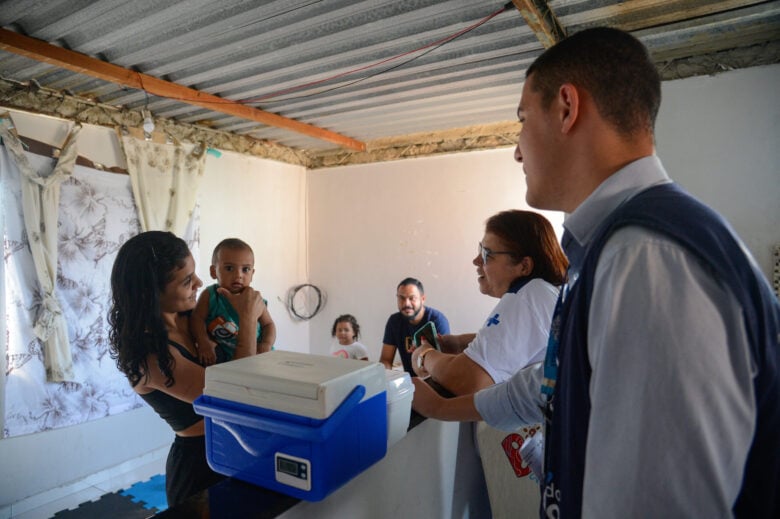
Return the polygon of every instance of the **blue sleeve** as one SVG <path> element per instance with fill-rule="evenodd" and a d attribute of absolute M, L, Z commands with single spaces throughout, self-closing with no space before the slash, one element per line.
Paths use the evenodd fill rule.
<path fill-rule="evenodd" d="M 445 335 L 450 333 L 450 328 L 448 320 L 444 314 L 438 311 L 436 311 L 432 316 L 432 320 L 436 326 L 437 334 Z"/>

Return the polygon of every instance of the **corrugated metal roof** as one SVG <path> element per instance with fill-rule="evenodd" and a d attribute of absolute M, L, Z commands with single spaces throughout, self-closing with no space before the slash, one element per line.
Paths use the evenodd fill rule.
<path fill-rule="evenodd" d="M 544 50 L 540 39 L 513 5 L 471 31 L 466 29 L 504 8 L 502 0 L 281 0 L 277 1 L 207 0 L 166 1 L 154 0 L 16 0 L 0 2 L 0 27 L 160 79 L 247 104 L 362 141 L 513 121 L 525 68 Z M 780 61 L 780 1 L 696 0 L 637 0 L 620 2 L 607 0 L 534 0 L 544 13 L 549 8 L 567 34 L 595 25 L 608 25 L 630 30 L 648 45 L 667 79 Z M 0 50 L 0 77 L 19 82 L 34 80 L 41 86 L 137 111 L 147 106 L 155 116 L 269 140 L 285 146 L 307 150 L 329 150 L 337 145 L 287 130 L 188 104 L 188 99 L 164 98 Z M 448 42 L 443 40 L 462 31 L 466 32 Z"/>

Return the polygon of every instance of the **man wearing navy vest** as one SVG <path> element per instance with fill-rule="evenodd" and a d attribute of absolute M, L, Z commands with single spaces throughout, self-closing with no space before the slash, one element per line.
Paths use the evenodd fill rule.
<path fill-rule="evenodd" d="M 525 170 L 528 203 L 535 208 L 567 212 L 563 245 L 571 264 L 568 281 L 556 308 L 546 362 L 519 372 L 510 380 L 477 393 L 472 401 L 480 417 L 494 427 L 509 429 L 544 418 L 546 433 L 541 517 L 662 518 L 780 517 L 780 386 L 778 382 L 780 306 L 768 283 L 722 218 L 679 188 L 668 176 L 654 150 L 654 125 L 661 98 L 660 77 L 644 46 L 627 32 L 598 27 L 577 33 L 544 52 L 528 69 L 517 114 L 522 125 L 515 156 Z"/>

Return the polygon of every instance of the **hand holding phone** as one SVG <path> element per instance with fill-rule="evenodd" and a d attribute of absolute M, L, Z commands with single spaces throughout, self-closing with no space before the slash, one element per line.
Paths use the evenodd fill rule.
<path fill-rule="evenodd" d="M 415 346 L 419 347 L 421 344 L 421 339 L 424 337 L 427 343 L 434 348 L 441 351 L 441 349 L 438 340 L 438 336 L 434 322 L 428 321 L 419 329 L 414 333 L 413 340 Z"/>

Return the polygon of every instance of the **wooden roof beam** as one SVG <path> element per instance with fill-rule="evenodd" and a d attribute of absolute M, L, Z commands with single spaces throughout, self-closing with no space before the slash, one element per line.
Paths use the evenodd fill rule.
<path fill-rule="evenodd" d="M 545 0 L 512 0 L 512 2 L 521 14 L 544 47 L 549 48 L 566 37 L 566 33 L 553 12 Z"/>
<path fill-rule="evenodd" d="M 32 59 L 139 90 L 144 90 L 151 94 L 171 99 L 249 120 L 299 133 L 358 151 L 364 151 L 366 147 L 365 143 L 322 128 L 258 109 L 233 101 L 105 62 L 80 53 L 52 45 L 40 40 L 22 35 L 5 29 L 0 29 L 0 49 L 15 53 Z"/>

